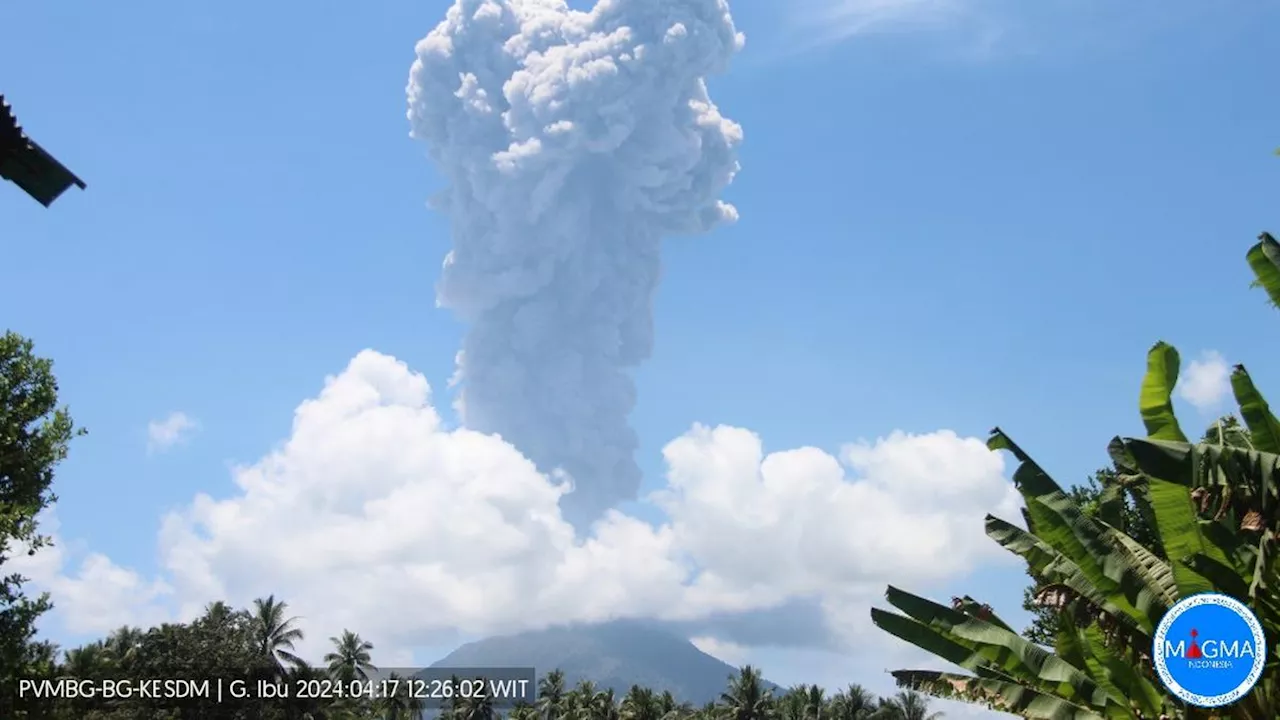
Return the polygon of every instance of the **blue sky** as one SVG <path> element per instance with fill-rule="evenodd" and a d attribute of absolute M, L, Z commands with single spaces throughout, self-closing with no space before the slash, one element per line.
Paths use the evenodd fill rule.
<path fill-rule="evenodd" d="M 1261 361 L 1280 350 L 1277 334 L 1252 331 L 1278 319 L 1250 284 L 1243 254 L 1258 232 L 1274 225 L 1279 136 L 1269 47 L 1277 9 L 1264 2 L 1240 2 L 1227 14 L 1179 2 L 1103 11 L 1101 1 L 1017 9 L 1014 4 L 956 2 L 847 3 L 843 27 L 816 2 L 784 11 L 760 2 L 733 2 L 733 16 L 748 45 L 710 89 L 719 110 L 742 126 L 741 171 L 724 194 L 741 214 L 737 224 L 665 243 L 653 357 L 637 371 L 636 427 L 646 492 L 665 486 L 662 448 L 696 423 L 750 428 L 770 451 L 812 446 L 834 453 L 846 442 L 944 429 L 979 438 L 998 423 L 1063 481 L 1076 481 L 1102 463 L 1110 436 L 1141 431 L 1135 404 L 1146 348 L 1160 338 L 1178 345 L 1186 363 L 1209 351 L 1248 366 L 1264 388 L 1280 381 Z M 180 4 L 148 0 L 110 7 L 95 3 L 27 3 L 9 9 L 16 33 L 0 49 L 0 87 L 32 136 L 89 183 L 45 210 L 12 187 L 0 194 L 10 293 L 3 320 L 56 360 L 64 398 L 90 434 L 77 442 L 57 481 L 58 540 L 71 553 L 99 552 L 146 579 L 162 574 L 161 517 L 203 494 L 234 497 L 233 467 L 252 465 L 289 437 L 293 410 L 367 347 L 397 358 L 429 380 L 450 423 L 447 384 L 465 327 L 435 304 L 434 285 L 450 243 L 448 219 L 424 204 L 445 182 L 408 134 L 404 91 L 415 43 L 445 16 L 445 2 Z M 947 577 L 937 588 L 963 588 L 1007 603 L 1018 596 L 1016 568 Z M 170 448 L 149 447 L 147 427 L 178 411 L 194 423 Z M 780 681 L 798 681 L 807 661 L 793 654 L 746 650 L 773 662 Z M 1212 406 L 1217 385 L 1210 362 L 1198 398 Z M 1187 403 L 1181 411 L 1189 426 L 1214 416 Z M 641 503 L 627 512 L 655 523 L 662 514 Z M 48 632 L 63 639 L 86 636 L 52 622 Z M 848 673 L 814 660 L 833 681 Z"/>

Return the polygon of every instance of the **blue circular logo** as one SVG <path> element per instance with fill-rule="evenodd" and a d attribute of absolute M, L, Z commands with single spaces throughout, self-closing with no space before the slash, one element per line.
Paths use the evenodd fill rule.
<path fill-rule="evenodd" d="M 1251 610 L 1238 600 L 1223 594 L 1207 593 L 1187 597 L 1176 603 L 1162 618 L 1154 636 L 1152 657 L 1158 674 L 1165 687 L 1176 697 L 1188 704 L 1206 708 L 1223 706 L 1237 701 L 1248 693 L 1260 679 L 1266 659 L 1266 642 L 1262 626 Z"/>

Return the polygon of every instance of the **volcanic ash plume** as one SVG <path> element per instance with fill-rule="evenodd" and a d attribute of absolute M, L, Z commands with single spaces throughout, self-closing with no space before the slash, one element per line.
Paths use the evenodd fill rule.
<path fill-rule="evenodd" d="M 457 0 L 442 23 L 418 44 L 408 90 L 412 135 L 423 141 L 450 184 L 433 205 L 449 214 L 453 242 L 438 288 L 438 301 L 470 325 L 458 362 L 463 420 L 472 429 L 500 434 L 547 472 L 563 469 L 575 483 L 562 505 L 567 518 L 580 528 L 619 501 L 635 496 L 641 475 L 633 456 L 638 441 L 627 420 L 635 402 L 635 387 L 627 371 L 651 355 L 652 298 L 659 281 L 662 237 L 700 232 L 737 216 L 733 207 L 717 199 L 736 173 L 741 128 L 721 115 L 709 97 L 704 78 L 723 69 L 742 44 L 725 0 L 602 0 L 589 12 L 571 10 L 561 0 Z"/>

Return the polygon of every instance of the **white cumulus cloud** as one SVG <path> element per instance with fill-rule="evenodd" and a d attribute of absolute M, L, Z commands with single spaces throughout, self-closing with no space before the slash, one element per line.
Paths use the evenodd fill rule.
<path fill-rule="evenodd" d="M 1197 359 L 1191 361 L 1181 373 L 1176 388 L 1177 396 L 1188 402 L 1202 413 L 1211 413 L 1221 409 L 1226 399 L 1231 395 L 1230 374 L 1230 367 L 1221 354 L 1216 351 L 1206 351 Z"/>
<path fill-rule="evenodd" d="M 699 636 L 688 639 L 694 646 L 703 652 L 733 666 L 740 666 L 748 663 L 749 649 L 736 643 L 725 641 L 709 636 Z"/>
<path fill-rule="evenodd" d="M 60 547 L 28 559 L 35 583 L 51 591 L 63 619 L 81 630 L 155 621 L 159 606 L 175 617 L 189 617 L 217 598 L 242 606 L 267 593 L 286 599 L 311 632 L 304 653 L 319 653 L 325 638 L 344 628 L 357 629 L 387 653 L 451 641 L 455 632 L 479 635 L 570 622 L 641 616 L 690 621 L 717 613 L 765 610 L 798 600 L 817 601 L 837 638 L 865 631 L 868 601 L 890 580 L 911 586 L 954 577 L 1003 552 L 982 533 L 984 511 L 1017 518 L 1017 494 L 1004 476 L 1004 461 L 978 441 L 946 431 L 922 434 L 899 433 L 846 447 L 839 457 L 812 447 L 767 453 L 759 436 L 742 428 L 696 426 L 666 445 L 667 484 L 648 500 L 666 515 L 656 524 L 612 510 L 581 537 L 562 516 L 559 506 L 567 490 L 497 436 L 445 427 L 433 406 L 427 380 L 392 357 L 366 350 L 295 411 L 291 435 L 275 451 L 233 472 L 237 491 L 221 499 L 202 494 L 160 522 L 161 578 L 146 579 L 95 554 L 74 571 Z"/>
<path fill-rule="evenodd" d="M 150 421 L 147 428 L 148 444 L 148 453 L 154 453 L 163 452 L 186 441 L 199 427 L 198 421 L 182 412 L 176 411 L 171 413 L 163 419 Z"/>
<path fill-rule="evenodd" d="M 52 536 L 54 543 L 29 556 L 21 546 L 5 561 L 5 570 L 25 576 L 35 586 L 50 593 L 55 602 L 56 616 L 65 632 L 75 635 L 100 635 L 126 624 L 150 626 L 167 618 L 169 613 L 163 601 L 172 590 L 162 580 L 147 580 L 135 571 L 118 566 L 102 553 L 74 553 L 59 536 L 59 523 L 55 513 L 49 511 L 40 518 L 40 530 L 43 535 Z M 77 564 L 72 559 L 79 554 L 85 555 Z"/>

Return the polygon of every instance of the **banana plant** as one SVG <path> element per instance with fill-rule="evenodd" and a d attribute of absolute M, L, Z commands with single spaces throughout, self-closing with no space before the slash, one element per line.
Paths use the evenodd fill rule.
<path fill-rule="evenodd" d="M 1105 488 L 1097 513 L 1086 513 L 1001 429 L 993 430 L 988 447 L 1010 452 L 1019 463 L 1012 480 L 1024 500 L 1023 527 L 989 515 L 986 520 L 987 535 L 1026 562 L 1031 575 L 1043 581 L 1037 601 L 1055 610 L 1058 628 L 1052 650 L 1023 639 L 985 605 L 965 596 L 943 606 L 890 586 L 885 599 L 900 613 L 872 608 L 872 620 L 878 627 L 968 672 L 904 670 L 892 673 L 900 686 L 938 696 L 981 704 L 1022 717 L 1055 720 L 1094 718 L 1143 720 L 1164 717 L 1272 720 L 1280 716 L 1280 647 L 1273 645 L 1261 682 L 1240 703 L 1211 712 L 1181 705 L 1157 681 L 1149 654 L 1155 629 L 1164 613 L 1180 598 L 1200 592 L 1221 592 L 1240 598 L 1255 611 L 1269 638 L 1280 638 L 1280 446 L 1280 423 L 1242 365 L 1232 370 L 1231 386 L 1248 433 L 1218 424 L 1200 443 L 1189 442 L 1174 412 L 1172 400 L 1181 361 L 1174 347 L 1160 342 L 1150 350 L 1138 405 L 1148 437 L 1113 439 L 1108 449 L 1118 474 L 1116 483 Z M 1265 233 L 1246 256 L 1259 284 L 1280 307 L 1280 244 Z M 1126 495 L 1133 502 L 1154 540 L 1145 544 L 1119 529 L 1116 517 Z"/>
<path fill-rule="evenodd" d="M 1109 525 L 1084 513 L 1058 484 L 1004 432 L 996 428 L 989 441 L 989 448 L 1010 451 L 1020 463 L 1012 479 L 1024 499 L 1027 529 L 990 515 L 986 520 L 987 533 L 997 543 L 1026 560 L 1033 575 L 1047 581 L 1045 594 L 1060 609 L 1057 641 L 1052 651 L 1026 640 L 985 606 L 969 598 L 956 598 L 949 608 L 891 587 L 885 597 L 901 614 L 873 608 L 872 620 L 880 628 L 966 670 L 972 675 L 918 670 L 893 673 L 899 685 L 930 694 L 977 703 L 1028 718 L 1065 719 L 1155 718 L 1174 709 L 1154 678 L 1147 653 L 1158 617 L 1177 599 L 1176 583 L 1170 564 Z"/>

